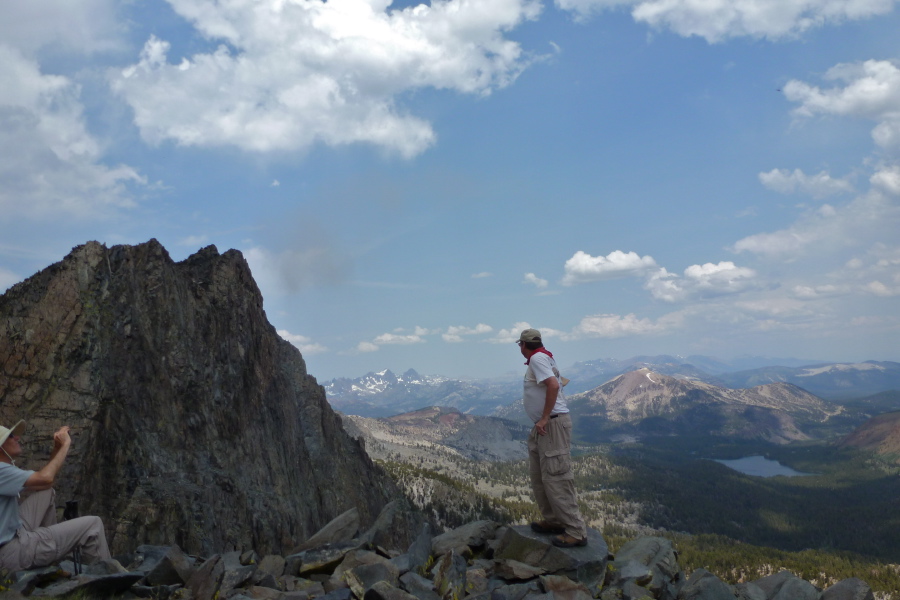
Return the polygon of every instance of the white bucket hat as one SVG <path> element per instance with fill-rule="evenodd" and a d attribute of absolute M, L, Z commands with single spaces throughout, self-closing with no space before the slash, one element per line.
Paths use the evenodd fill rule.
<path fill-rule="evenodd" d="M 26 426 L 24 420 L 21 420 L 17 423 L 11 428 L 0 426 L 0 447 L 4 444 L 11 435 L 21 435 L 24 431 Z"/>

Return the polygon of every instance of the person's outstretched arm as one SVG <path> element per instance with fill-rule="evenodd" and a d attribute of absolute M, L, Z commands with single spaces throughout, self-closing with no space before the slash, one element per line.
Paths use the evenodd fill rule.
<path fill-rule="evenodd" d="M 35 490 L 42 490 L 51 488 L 59 471 L 62 467 L 71 445 L 71 439 L 69 435 L 69 426 L 62 426 L 53 436 L 54 442 L 54 446 L 49 462 L 41 469 L 33 473 L 25 483 L 25 488 Z"/>

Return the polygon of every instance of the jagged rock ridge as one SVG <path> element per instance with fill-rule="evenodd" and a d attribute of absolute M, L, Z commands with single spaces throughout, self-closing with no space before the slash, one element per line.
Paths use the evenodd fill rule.
<path fill-rule="evenodd" d="M 339 513 L 356 506 L 365 522 L 374 518 L 387 501 L 399 495 L 396 487 L 368 458 L 359 443 L 347 436 L 297 349 L 278 336 L 263 312 L 262 298 L 242 254 L 233 250 L 220 255 L 213 245 L 176 264 L 156 239 L 140 245 L 106 247 L 94 241 L 75 248 L 69 256 L 7 291 L 0 299 L 0 421 L 28 420 L 29 463 L 36 466 L 47 459 L 51 434 L 61 423 L 73 426 L 73 448 L 58 486 L 59 500 L 80 499 L 82 513 L 103 516 L 114 552 L 137 543 L 177 544 L 193 554 L 250 546 L 266 553 L 292 547 Z"/>

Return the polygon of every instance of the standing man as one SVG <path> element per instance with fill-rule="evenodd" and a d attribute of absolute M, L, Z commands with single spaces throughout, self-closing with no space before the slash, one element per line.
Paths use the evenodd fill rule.
<path fill-rule="evenodd" d="M 542 516 L 542 521 L 530 523 L 533 531 L 544 534 L 560 534 L 551 541 L 557 547 L 587 546 L 587 530 L 578 507 L 571 464 L 570 449 L 572 423 L 562 390 L 562 380 L 552 354 L 543 347 L 540 331 L 526 328 L 521 334 L 518 343 L 527 365 L 524 382 L 523 401 L 526 413 L 535 423 L 528 440 L 530 475 L 535 498 Z"/>
<path fill-rule="evenodd" d="M 59 561 L 79 545 L 86 563 L 110 558 L 103 524 L 99 517 L 87 516 L 73 519 L 56 524 L 55 492 L 52 486 L 71 446 L 68 426 L 61 427 L 53 436 L 54 445 L 49 462 L 39 471 L 23 470 L 15 466 L 15 459 L 21 455 L 20 435 L 25 429 L 25 421 L 19 421 L 12 429 L 0 426 L 0 517 L 0 566 L 10 572 L 49 565 Z M 20 500 L 22 490 L 33 493 Z"/>

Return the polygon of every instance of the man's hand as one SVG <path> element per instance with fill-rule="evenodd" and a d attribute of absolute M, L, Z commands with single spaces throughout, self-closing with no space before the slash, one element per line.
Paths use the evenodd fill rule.
<path fill-rule="evenodd" d="M 42 490 L 51 488 L 60 469 L 69 451 L 71 444 L 71 439 L 69 434 L 70 426 L 64 426 L 55 432 L 53 437 L 54 445 L 49 462 L 43 468 L 38 471 L 33 473 L 24 484 L 25 488 L 37 490 Z"/>
<path fill-rule="evenodd" d="M 549 417 L 542 417 L 535 425 L 536 428 L 539 435 L 547 435 L 546 428 L 550 419 Z"/>
<path fill-rule="evenodd" d="M 51 453 L 51 457 L 55 456 L 59 451 L 65 448 L 67 450 L 71 444 L 71 439 L 69 434 L 70 428 L 69 426 L 64 426 L 55 432 L 53 437 L 54 445 L 53 449 Z"/>

